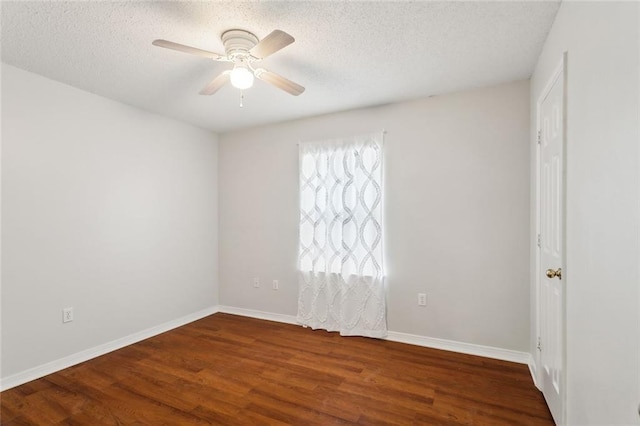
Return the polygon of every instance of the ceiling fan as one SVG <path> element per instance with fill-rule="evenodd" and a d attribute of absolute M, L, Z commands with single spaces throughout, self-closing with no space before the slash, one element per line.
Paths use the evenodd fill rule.
<path fill-rule="evenodd" d="M 231 29 L 223 33 L 221 37 L 225 50 L 225 55 L 220 54 L 160 39 L 152 41 L 153 45 L 178 51 L 211 59 L 215 61 L 229 62 L 233 63 L 233 69 L 224 71 L 216 77 L 199 92 L 202 95 L 212 95 L 228 82 L 234 87 L 243 90 L 252 87 L 255 77 L 291 94 L 297 96 L 304 92 L 304 87 L 264 68 L 255 68 L 254 64 L 287 46 L 295 41 L 292 36 L 281 30 L 275 30 L 261 40 L 248 31 L 239 29 Z"/>

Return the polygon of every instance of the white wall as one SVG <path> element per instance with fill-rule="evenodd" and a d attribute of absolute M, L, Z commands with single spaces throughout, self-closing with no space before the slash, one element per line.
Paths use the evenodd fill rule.
<path fill-rule="evenodd" d="M 210 132 L 142 111 L 3 64 L 2 70 L 2 378 L 218 304 L 217 303 L 217 136 Z M 62 310 L 66 307 L 74 307 L 75 321 L 62 325 Z"/>
<path fill-rule="evenodd" d="M 571 425 L 639 424 L 638 407 L 640 400 L 640 317 L 639 234 L 640 228 L 639 133 L 639 6 L 637 2 L 563 2 L 531 80 L 532 123 L 535 130 L 535 104 L 563 53 L 568 51 L 567 114 L 567 221 L 566 262 L 563 278 L 567 294 L 567 421 Z"/>
<path fill-rule="evenodd" d="M 385 209 L 388 282 L 388 320 L 389 330 L 516 350 L 529 350 L 528 224 L 529 220 L 529 86 L 527 81 L 408 102 L 352 111 L 230 133 L 220 136 L 220 217 L 220 303 L 226 305 L 294 316 L 297 309 L 298 155 L 296 143 L 300 141 L 354 135 L 386 129 L 385 164 Z M 427 292 L 429 306 L 422 308 L 417 306 L 417 292 Z M 256 290 L 251 283 L 254 276 L 260 277 L 263 285 Z M 280 281 L 280 291 L 270 289 L 273 278 Z"/>

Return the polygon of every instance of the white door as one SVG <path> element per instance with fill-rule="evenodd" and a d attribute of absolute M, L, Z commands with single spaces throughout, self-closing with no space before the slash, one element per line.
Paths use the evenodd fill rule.
<path fill-rule="evenodd" d="M 539 301 L 540 313 L 540 338 L 539 342 L 542 390 L 556 424 L 564 424 L 564 349 L 565 345 L 564 306 L 564 279 L 562 270 L 564 258 L 564 234 L 563 230 L 564 210 L 563 148 L 564 144 L 563 72 L 558 72 L 539 105 L 539 132 L 540 154 L 539 188 L 540 224 L 540 287 Z"/>

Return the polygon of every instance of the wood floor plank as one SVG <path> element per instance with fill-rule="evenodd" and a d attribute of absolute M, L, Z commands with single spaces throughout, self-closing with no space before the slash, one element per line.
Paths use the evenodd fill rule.
<path fill-rule="evenodd" d="M 0 425 L 127 425 L 131 424 L 312 425 L 513 425 L 554 425 L 542 396 L 533 385 L 527 366 L 506 362 L 375 339 L 352 337 L 289 325 L 219 313 L 4 392 L 0 396 Z"/>

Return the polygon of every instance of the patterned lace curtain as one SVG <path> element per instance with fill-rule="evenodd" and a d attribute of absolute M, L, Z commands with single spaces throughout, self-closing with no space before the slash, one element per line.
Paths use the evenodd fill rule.
<path fill-rule="evenodd" d="M 385 337 L 387 333 L 383 259 L 382 200 L 383 196 L 382 163 L 383 133 L 372 135 L 320 142 L 301 143 L 299 147 L 300 181 L 299 282 L 298 322 L 306 326 L 339 332 L 343 335 L 356 335 L 372 337 Z"/>

